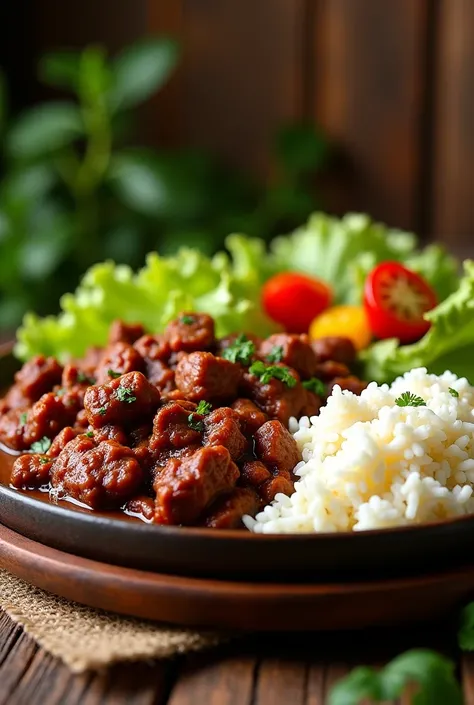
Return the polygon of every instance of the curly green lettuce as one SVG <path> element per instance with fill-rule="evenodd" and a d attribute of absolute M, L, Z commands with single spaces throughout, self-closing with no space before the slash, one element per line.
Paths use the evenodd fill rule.
<path fill-rule="evenodd" d="M 395 338 L 377 342 L 364 351 L 361 356 L 365 378 L 374 380 L 380 383 L 392 381 L 395 377 L 404 373 L 415 367 L 426 367 L 431 373 L 440 374 L 446 370 L 450 370 L 460 377 L 465 377 L 473 384 L 474 377 L 474 261 L 466 260 L 463 265 L 465 274 L 460 280 L 457 290 L 424 316 L 432 323 L 430 329 L 417 343 L 401 346 Z"/>
<path fill-rule="evenodd" d="M 376 264 L 389 259 L 409 263 L 432 283 L 442 299 L 456 287 L 457 265 L 438 245 L 417 250 L 417 240 L 413 234 L 391 229 L 363 214 L 349 214 L 340 219 L 321 213 L 314 213 L 305 225 L 288 235 L 277 237 L 268 247 L 263 240 L 238 234 L 230 235 L 226 241 L 227 252 L 220 252 L 211 259 L 191 248 L 182 248 L 175 256 L 165 257 L 150 252 L 144 267 L 135 274 L 129 267 L 108 262 L 97 264 L 88 270 L 74 294 L 66 294 L 61 298 L 59 315 L 41 318 L 33 313 L 27 313 L 17 335 L 16 355 L 23 361 L 36 354 L 53 355 L 62 360 L 83 355 L 88 346 L 105 344 L 110 323 L 117 317 L 127 322 L 141 322 L 149 332 L 157 333 L 162 331 L 167 322 L 183 310 L 207 312 L 216 319 L 217 335 L 224 335 L 239 330 L 264 335 L 277 331 L 279 327 L 266 317 L 261 306 L 261 289 L 266 280 L 275 273 L 283 271 L 300 271 L 325 280 L 333 288 L 336 303 L 360 303 L 366 273 Z"/>

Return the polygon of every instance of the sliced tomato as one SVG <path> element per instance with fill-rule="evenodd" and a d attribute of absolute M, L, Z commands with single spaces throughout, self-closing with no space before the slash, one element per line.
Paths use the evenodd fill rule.
<path fill-rule="evenodd" d="M 364 304 L 373 334 L 379 339 L 398 338 L 401 343 L 411 343 L 420 339 L 430 329 L 430 323 L 424 319 L 423 315 L 437 305 L 436 295 L 433 289 L 421 276 L 398 263 L 389 261 L 376 266 L 366 279 L 364 291 Z"/>
<path fill-rule="evenodd" d="M 340 305 L 329 308 L 314 319 L 309 328 L 309 337 L 314 340 L 321 338 L 342 336 L 350 339 L 353 343 L 357 350 L 362 350 L 370 344 L 372 338 L 372 334 L 366 313 L 362 306 L 348 305 Z"/>
<path fill-rule="evenodd" d="M 272 277 L 264 284 L 262 292 L 262 304 L 265 311 L 270 318 L 284 327 L 287 332 L 294 333 L 304 333 L 308 331 L 309 326 L 315 317 L 330 305 L 333 295 L 331 288 L 323 281 L 299 273 L 285 272 Z"/>

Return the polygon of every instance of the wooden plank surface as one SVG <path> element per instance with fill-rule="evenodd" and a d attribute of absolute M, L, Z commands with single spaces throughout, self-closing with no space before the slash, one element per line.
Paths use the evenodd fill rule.
<path fill-rule="evenodd" d="M 160 662 L 118 665 L 100 674 L 72 675 L 64 665 L 44 652 L 7 617 L 0 613 L 0 705 L 311 705 L 326 705 L 328 693 L 333 685 L 356 665 L 381 665 L 408 648 L 429 647 L 441 650 L 452 656 L 453 632 L 445 625 L 435 625 L 416 632 L 371 630 L 363 633 L 261 635 L 246 638 L 212 651 Z M 460 671 L 463 681 L 466 705 L 474 705 L 474 657 L 468 655 L 461 660 Z M 409 694 L 396 701 L 384 705 L 410 705 Z"/>
<path fill-rule="evenodd" d="M 434 212 L 433 231 L 436 238 L 446 243 L 461 255 L 472 256 L 474 228 L 474 211 L 473 207 L 474 185 L 474 49 L 472 41 L 472 30 L 474 26 L 474 3 L 470 0 L 440 0 L 437 39 L 438 54 L 436 68 L 437 73 L 435 139 L 436 151 L 434 165 L 434 190 L 432 202 Z"/>
<path fill-rule="evenodd" d="M 313 31 L 313 116 L 334 141 L 341 156 L 335 165 L 333 184 L 328 190 L 325 201 L 338 212 L 354 209 L 366 211 L 396 227 L 416 228 L 420 220 L 420 189 L 422 148 L 420 139 L 424 106 L 424 76 L 428 34 L 428 0 L 399 0 L 395 2 L 388 0 L 315 0 L 312 17 Z"/>

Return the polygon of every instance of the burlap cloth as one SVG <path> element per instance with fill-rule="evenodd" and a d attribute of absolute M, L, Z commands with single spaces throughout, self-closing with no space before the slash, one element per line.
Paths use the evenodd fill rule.
<path fill-rule="evenodd" d="M 129 618 L 89 608 L 51 595 L 26 583 L 4 571 L 0 570 L 0 607 L 46 650 L 63 661 L 72 671 L 77 673 L 89 670 L 100 670 L 117 662 L 157 659 L 211 647 L 229 639 L 230 635 L 207 632 L 196 632 L 167 625 Z"/>

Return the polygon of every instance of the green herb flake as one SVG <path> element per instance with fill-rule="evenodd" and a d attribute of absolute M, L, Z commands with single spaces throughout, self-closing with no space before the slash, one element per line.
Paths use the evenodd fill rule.
<path fill-rule="evenodd" d="M 266 357 L 269 362 L 276 363 L 281 362 L 284 356 L 284 350 L 282 346 L 274 346 L 270 352 Z"/>
<path fill-rule="evenodd" d="M 94 437 L 94 433 L 91 431 L 87 431 L 85 435 L 89 438 L 93 438 Z"/>
<path fill-rule="evenodd" d="M 395 658 L 380 670 L 364 666 L 353 669 L 349 674 L 334 685 L 329 694 L 328 705 L 358 705 L 363 701 L 369 700 L 374 703 L 382 703 L 395 700 L 404 694 L 407 684 L 417 684 L 417 691 L 412 702 L 420 705 L 462 705 L 463 699 L 460 686 L 455 675 L 455 666 L 453 662 L 437 652 L 426 649 L 412 649 Z"/>
<path fill-rule="evenodd" d="M 82 383 L 86 383 L 89 385 L 94 385 L 95 383 L 95 379 L 90 376 L 86 375 L 83 371 L 78 371 L 77 376 L 77 381 L 82 384 Z"/>
<path fill-rule="evenodd" d="M 27 412 L 23 412 L 20 416 L 19 418 L 19 422 L 20 426 L 24 426 L 26 424 L 27 418 Z"/>
<path fill-rule="evenodd" d="M 43 465 L 47 464 L 51 462 L 51 459 L 45 456 L 41 457 L 40 457 L 39 461 L 41 465 Z"/>
<path fill-rule="evenodd" d="M 303 387 L 309 391 L 321 397 L 326 396 L 326 388 L 324 384 L 320 379 L 314 377 L 306 381 L 302 382 Z"/>
<path fill-rule="evenodd" d="M 449 390 L 448 390 L 452 397 L 459 398 L 459 393 L 454 389 L 450 387 Z"/>
<path fill-rule="evenodd" d="M 419 407 L 426 406 L 425 401 L 419 396 L 407 391 L 403 393 L 395 400 L 395 404 L 400 407 L 408 407 L 406 406 Z"/>
<path fill-rule="evenodd" d="M 33 443 L 30 448 L 34 453 L 38 453 L 43 454 L 47 452 L 51 446 L 51 441 L 48 437 L 44 436 L 41 440 Z"/>
<path fill-rule="evenodd" d="M 267 366 L 261 361 L 256 361 L 249 368 L 250 373 L 260 378 L 263 385 L 269 383 L 272 378 L 277 379 L 281 381 L 291 388 L 297 384 L 297 380 L 292 376 L 289 368 L 282 366 Z"/>
<path fill-rule="evenodd" d="M 188 425 L 191 429 L 199 432 L 203 432 L 204 430 L 204 424 L 202 420 L 199 420 L 195 419 L 194 413 L 190 413 L 188 417 Z"/>
<path fill-rule="evenodd" d="M 250 340 L 243 334 L 242 334 L 237 337 L 233 343 L 223 350 L 222 355 L 223 358 L 233 363 L 239 363 L 245 365 L 249 365 L 252 357 L 255 352 L 255 346 L 254 342 Z"/>
<path fill-rule="evenodd" d="M 114 371 L 115 370 L 109 369 L 108 369 L 107 373 L 110 378 L 115 379 L 120 377 L 121 375 L 122 377 L 122 373 Z"/>
<path fill-rule="evenodd" d="M 192 325 L 195 321 L 194 317 L 189 315 L 184 315 L 180 318 L 180 322 L 186 325 Z"/>
<path fill-rule="evenodd" d="M 202 400 L 198 403 L 195 413 L 201 415 L 207 415 L 212 409 L 212 404 L 206 401 Z"/>
<path fill-rule="evenodd" d="M 106 408 L 104 407 L 100 407 L 98 411 L 99 415 L 104 416 L 106 413 Z"/>
<path fill-rule="evenodd" d="M 61 388 L 56 391 L 56 396 L 61 397 L 65 395 L 67 390 L 65 388 Z"/>
<path fill-rule="evenodd" d="M 120 401 L 126 403 L 131 403 L 135 402 L 137 398 L 133 395 L 133 391 L 129 388 L 121 386 L 119 386 L 116 391 L 116 398 Z"/>

